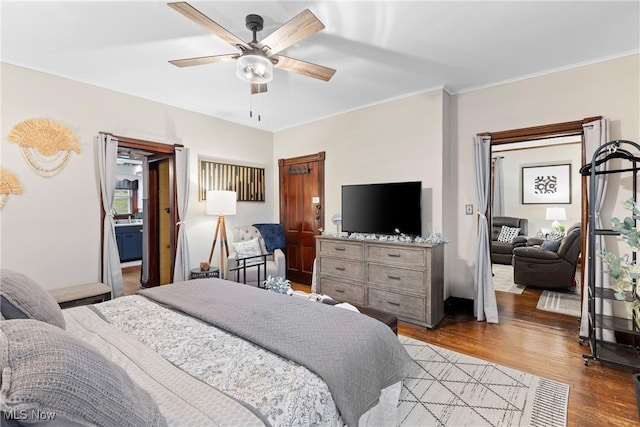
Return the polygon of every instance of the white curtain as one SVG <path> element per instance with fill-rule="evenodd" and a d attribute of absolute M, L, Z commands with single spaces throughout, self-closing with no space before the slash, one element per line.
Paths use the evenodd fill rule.
<path fill-rule="evenodd" d="M 599 147 L 609 141 L 609 131 L 607 118 L 591 122 L 583 125 L 585 142 L 586 162 L 590 163 L 595 152 Z M 594 213 L 593 223 L 588 226 L 596 228 L 610 228 L 611 224 L 603 224 L 600 214 L 606 197 L 608 176 L 607 174 L 596 175 L 595 194 L 590 194 L 590 184 L 587 180 L 588 198 L 589 203 L 593 203 Z M 587 254 L 582 254 L 582 265 L 587 274 L 592 263 L 595 270 L 595 283 L 602 283 L 602 287 L 609 288 L 609 277 L 603 266 L 603 261 L 596 255 L 605 248 L 605 240 L 603 235 L 595 236 L 595 259 L 588 260 L 589 247 L 587 246 Z M 580 327 L 580 337 L 589 337 L 588 312 L 588 274 L 585 275 L 586 281 L 582 298 L 582 315 Z M 615 342 L 615 336 L 611 330 L 597 330 L 598 337 L 605 340 Z M 613 311 L 612 302 L 608 300 L 603 300 L 602 313 L 606 315 L 611 315 Z M 607 161 L 595 168 L 599 171 L 608 169 Z M 596 307 L 599 313 L 599 299 L 596 303 Z M 588 236 L 583 236 L 587 241 L 588 246 Z"/>
<path fill-rule="evenodd" d="M 491 266 L 489 239 L 489 225 L 485 212 L 487 211 L 490 185 L 490 169 L 491 165 L 490 152 L 490 137 L 476 136 L 474 140 L 475 172 L 478 213 L 477 257 L 474 274 L 475 294 L 474 310 L 477 320 L 492 323 L 499 323 Z"/>
<path fill-rule="evenodd" d="M 493 159 L 493 169 L 494 173 L 493 175 L 494 179 L 492 196 L 493 200 L 492 212 L 492 216 L 504 216 L 504 189 L 503 166 L 503 156 L 498 156 Z"/>
<path fill-rule="evenodd" d="M 106 213 L 103 225 L 103 256 L 102 281 L 111 288 L 113 298 L 119 297 L 124 295 L 123 281 L 118 250 L 115 233 L 115 223 L 113 213 L 113 205 L 115 189 L 117 178 L 116 173 L 118 146 L 118 140 L 110 135 L 99 134 L 97 138 L 98 146 L 98 157 L 100 180 L 103 208 Z"/>
<path fill-rule="evenodd" d="M 143 224 L 142 249 L 141 282 L 147 284 L 149 277 L 149 255 L 150 257 L 149 238 L 150 233 L 149 226 L 149 178 L 149 165 L 148 158 L 145 156 L 142 161 L 143 175 L 143 189 L 142 210 Z"/>
<path fill-rule="evenodd" d="M 189 173 L 189 149 L 185 147 L 176 147 L 175 150 L 177 210 L 178 218 L 178 234 L 173 282 L 185 281 L 189 279 L 189 265 L 190 267 L 187 235 L 186 231 L 185 220 L 187 213 L 189 198 L 189 186 L 190 180 Z"/>

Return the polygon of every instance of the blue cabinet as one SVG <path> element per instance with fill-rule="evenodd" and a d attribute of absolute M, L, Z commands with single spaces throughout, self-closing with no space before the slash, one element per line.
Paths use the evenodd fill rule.
<path fill-rule="evenodd" d="M 117 226 L 115 229 L 116 238 L 121 262 L 133 261 L 142 259 L 142 225 L 138 224 L 133 225 L 127 225 Z"/>

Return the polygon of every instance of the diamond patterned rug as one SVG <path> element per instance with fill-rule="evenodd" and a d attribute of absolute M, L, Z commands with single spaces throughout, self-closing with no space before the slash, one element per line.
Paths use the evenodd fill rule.
<path fill-rule="evenodd" d="M 566 426 L 569 386 L 448 350 L 403 336 L 398 337 L 416 363 L 415 368 L 403 382 L 400 398 L 398 419 L 400 426 L 532 426 L 562 427 Z"/>

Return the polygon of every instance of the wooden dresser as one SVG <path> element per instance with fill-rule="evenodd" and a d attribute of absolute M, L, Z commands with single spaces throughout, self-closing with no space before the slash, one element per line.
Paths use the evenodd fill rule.
<path fill-rule="evenodd" d="M 316 240 L 317 264 L 316 268 L 318 292 L 329 295 L 335 299 L 356 305 L 368 307 L 394 314 L 402 321 L 430 328 L 434 328 L 444 316 L 444 285 L 443 281 L 444 259 L 442 244 L 434 245 L 429 244 L 389 242 L 318 236 Z"/>

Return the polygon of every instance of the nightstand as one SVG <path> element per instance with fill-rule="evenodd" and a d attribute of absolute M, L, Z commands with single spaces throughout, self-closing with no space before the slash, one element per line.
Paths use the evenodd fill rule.
<path fill-rule="evenodd" d="M 111 299 L 111 288 L 103 283 L 97 282 L 95 283 L 90 283 L 74 286 L 49 290 L 49 292 L 54 298 L 61 308 L 66 308 L 97 303 L 109 300 Z"/>
<path fill-rule="evenodd" d="M 209 269 L 207 270 L 202 270 L 199 268 L 195 268 L 191 270 L 189 279 L 213 278 L 219 278 L 220 276 L 219 272 L 219 268 L 215 267 L 209 267 Z"/>

